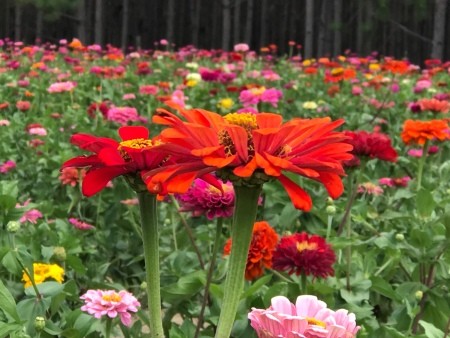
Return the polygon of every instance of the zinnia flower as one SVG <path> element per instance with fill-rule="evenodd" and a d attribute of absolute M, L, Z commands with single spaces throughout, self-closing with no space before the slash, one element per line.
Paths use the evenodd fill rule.
<path fill-rule="evenodd" d="M 252 239 L 248 255 L 245 273 L 245 278 L 248 280 L 253 280 L 263 275 L 264 268 L 271 268 L 272 264 L 272 256 L 278 241 L 278 236 L 275 230 L 266 222 L 262 221 L 263 222 L 255 222 L 253 229 Z M 232 243 L 231 239 L 228 239 L 224 248 L 224 255 L 230 255 L 232 248 Z"/>
<path fill-rule="evenodd" d="M 108 110 L 107 115 L 107 120 L 111 121 L 116 122 L 122 125 L 126 125 L 128 122 L 139 121 L 140 119 L 137 111 L 136 108 L 128 107 L 113 107 Z"/>
<path fill-rule="evenodd" d="M 386 161 L 395 162 L 397 161 L 397 151 L 392 147 L 390 138 L 386 135 L 378 132 L 370 133 L 366 131 L 344 131 L 345 135 L 349 137 L 348 141 L 353 147 L 352 153 L 355 157 L 350 161 L 344 162 L 348 166 L 356 166 L 360 164 L 360 157 L 367 157 L 371 159 L 375 158 Z"/>
<path fill-rule="evenodd" d="M 15 162 L 11 160 L 7 160 L 7 161 L 1 164 L 0 167 L 0 173 L 5 174 L 12 170 L 12 169 L 16 168 L 16 162 Z"/>
<path fill-rule="evenodd" d="M 147 128 L 139 126 L 127 126 L 119 128 L 118 132 L 123 141 L 121 143 L 109 138 L 98 137 L 87 134 L 76 134 L 71 137 L 71 143 L 82 149 L 94 153 L 93 155 L 76 157 L 67 161 L 63 164 L 62 169 L 67 168 L 88 168 L 82 186 L 82 191 L 84 195 L 88 197 L 93 195 L 102 190 L 113 178 L 123 175 L 145 174 L 149 170 L 159 166 L 166 155 L 155 151 L 155 145 L 160 144 L 159 140 L 153 140 L 149 139 L 149 132 Z"/>
<path fill-rule="evenodd" d="M 33 278 L 36 285 L 44 282 L 50 279 L 55 281 L 61 284 L 64 279 L 64 269 L 56 264 L 33 263 Z M 26 288 L 32 286 L 32 282 L 26 273 L 24 271 L 22 279 L 25 282 L 24 287 Z"/>
<path fill-rule="evenodd" d="M 43 217 L 43 215 L 39 210 L 35 209 L 31 209 L 31 210 L 26 211 L 19 220 L 20 224 L 21 223 L 29 222 L 33 224 L 37 224 L 37 220 Z"/>
<path fill-rule="evenodd" d="M 443 141 L 450 138 L 448 122 L 444 120 L 429 120 L 431 121 L 411 120 L 409 119 L 404 122 L 403 129 L 401 135 L 402 139 L 405 144 L 418 144 L 423 146 L 427 142 L 425 141 L 436 140 Z"/>
<path fill-rule="evenodd" d="M 274 270 L 282 271 L 286 271 L 291 274 L 301 275 L 299 274 L 311 275 L 315 278 L 324 278 L 334 275 L 333 265 L 335 261 L 335 253 L 325 239 L 317 235 L 312 235 L 302 232 L 287 236 L 282 237 L 274 253 L 272 262 Z"/>
<path fill-rule="evenodd" d="M 244 180 L 250 183 L 253 179 L 257 185 L 273 178 L 277 179 L 285 188 L 296 208 L 310 211 L 312 204 L 310 196 L 282 172 L 289 171 L 315 180 L 323 184 L 331 197 L 336 198 L 342 194 L 343 188 L 340 176 L 345 174 L 341 162 L 352 157 L 348 152 L 353 148 L 346 141 L 344 133 L 332 131 L 345 121 L 341 120 L 332 122 L 329 118 L 303 119 L 296 119 L 283 124 L 281 115 L 268 113 L 252 114 L 244 113 L 240 114 L 234 113 L 222 117 L 218 114 L 200 109 L 184 110 L 180 109 L 180 113 L 186 118 L 187 123 L 165 109 L 159 109 L 158 114 L 153 116 L 153 122 L 171 126 L 161 132 L 161 137 L 167 143 L 161 147 L 162 151 L 179 156 L 182 161 L 153 170 L 143 177 L 154 187 L 160 186 L 162 193 L 172 192 L 185 193 L 194 179 L 209 172 L 218 171 L 219 176 L 223 175 L 232 180 Z M 162 186 L 169 190 L 163 192 Z"/>
<path fill-rule="evenodd" d="M 417 103 L 420 107 L 422 111 L 430 111 L 434 113 L 448 113 L 450 109 L 450 103 L 447 101 L 441 101 L 434 98 L 430 99 L 425 98 L 418 101 L 417 102 Z"/>
<path fill-rule="evenodd" d="M 67 82 L 58 82 L 51 84 L 47 90 L 50 93 L 54 93 L 69 92 L 73 90 L 77 85 L 75 82 L 69 81 L 65 81 Z"/>
<path fill-rule="evenodd" d="M 130 293 L 124 290 L 117 292 L 113 290 L 89 290 L 79 298 L 85 301 L 85 303 L 81 308 L 81 310 L 88 313 L 98 319 L 106 315 L 110 318 L 116 318 L 118 315 L 123 325 L 130 327 L 132 323 L 130 312 L 137 312 L 140 306 L 140 302 Z"/>
<path fill-rule="evenodd" d="M 63 168 L 59 177 L 59 179 L 63 185 L 71 185 L 69 186 L 75 187 L 80 180 L 80 178 L 83 179 L 86 173 L 86 170 L 82 169 L 80 170 L 76 168 Z"/>
<path fill-rule="evenodd" d="M 357 189 L 358 194 L 359 193 L 378 196 L 382 194 L 383 194 L 384 190 L 379 186 L 371 182 L 360 183 Z"/>
<path fill-rule="evenodd" d="M 286 297 L 280 296 L 272 298 L 271 305 L 268 309 L 259 309 L 253 308 L 248 317 L 259 338 L 293 338 L 297 337 L 310 338 L 351 338 L 355 337 L 360 328 L 356 323 L 356 318 L 354 314 L 342 309 L 335 311 L 328 309 L 326 303 L 317 299 L 317 297 L 308 295 L 302 295 L 297 298 L 295 306 Z"/>
<path fill-rule="evenodd" d="M 71 223 L 76 229 L 81 230 L 90 230 L 95 228 L 94 226 L 88 223 L 87 223 L 75 218 L 69 218 L 69 223 Z"/>
<path fill-rule="evenodd" d="M 379 181 L 378 181 L 380 185 L 385 185 L 391 187 L 407 187 L 409 182 L 412 179 L 408 176 L 403 176 L 405 177 L 391 178 L 388 177 L 380 178 Z"/>
<path fill-rule="evenodd" d="M 205 214 L 208 219 L 211 220 L 218 217 L 231 217 L 233 213 L 235 198 L 234 190 L 231 182 L 224 183 L 220 180 L 217 181 L 222 185 L 222 191 L 218 189 L 214 186 L 200 179 L 196 179 L 193 184 L 185 194 L 176 194 L 175 197 L 180 203 L 181 207 L 181 211 L 187 211 L 192 212 L 193 216 L 199 216 Z"/>

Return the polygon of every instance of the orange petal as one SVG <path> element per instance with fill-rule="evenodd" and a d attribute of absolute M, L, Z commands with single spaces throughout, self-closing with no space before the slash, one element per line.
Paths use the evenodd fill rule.
<path fill-rule="evenodd" d="M 312 202 L 310 197 L 301 187 L 296 184 L 291 180 L 284 175 L 280 175 L 277 179 L 278 179 L 285 189 L 294 205 L 298 209 L 305 211 L 309 211 L 312 207 Z"/>
<path fill-rule="evenodd" d="M 240 166 L 235 168 L 233 171 L 234 174 L 240 177 L 250 177 L 257 168 L 258 167 L 256 161 L 255 156 L 253 159 L 244 166 Z"/>
<path fill-rule="evenodd" d="M 258 128 L 262 129 L 263 128 L 275 128 L 281 126 L 282 122 L 282 116 L 277 114 L 269 113 L 261 113 L 256 115 L 256 119 L 258 127 Z"/>
<path fill-rule="evenodd" d="M 319 177 L 314 179 L 320 182 L 324 185 L 327 190 L 329 195 L 334 199 L 339 197 L 343 192 L 344 187 L 341 179 L 338 175 L 333 173 L 321 172 Z"/>

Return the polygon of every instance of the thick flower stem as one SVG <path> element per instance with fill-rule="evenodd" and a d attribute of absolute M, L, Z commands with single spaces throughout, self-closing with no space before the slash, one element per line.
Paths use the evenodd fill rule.
<path fill-rule="evenodd" d="M 421 188 L 421 185 L 423 173 L 423 170 L 427 155 L 428 155 L 429 142 L 427 141 L 426 141 L 423 147 L 423 150 L 422 155 L 420 159 L 418 167 L 417 180 L 417 190 L 418 192 Z"/>
<path fill-rule="evenodd" d="M 139 192 L 138 195 L 141 218 L 142 234 L 146 272 L 148 305 L 149 310 L 150 328 L 150 337 L 155 338 L 160 338 L 164 337 L 161 315 L 160 279 L 159 264 L 159 240 L 157 219 L 156 196 L 147 192 Z"/>
<path fill-rule="evenodd" d="M 224 287 L 224 297 L 217 330 L 215 338 L 229 338 L 231 333 L 244 283 L 244 278 L 248 252 L 252 237 L 253 226 L 256 216 L 258 205 L 258 200 L 262 186 L 249 187 L 245 186 L 235 186 L 236 201 L 232 229 L 232 243 L 231 252 L 229 260 L 229 267 Z"/>

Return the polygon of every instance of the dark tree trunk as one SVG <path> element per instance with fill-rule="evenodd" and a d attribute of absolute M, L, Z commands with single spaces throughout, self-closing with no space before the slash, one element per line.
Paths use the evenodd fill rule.
<path fill-rule="evenodd" d="M 356 50 L 357 54 L 362 52 L 364 33 L 364 4 L 365 0 L 358 0 L 357 7 L 357 37 Z"/>
<path fill-rule="evenodd" d="M 43 28 L 43 11 L 41 7 L 37 5 L 36 10 L 36 34 L 35 38 L 41 42 L 42 38 Z"/>
<path fill-rule="evenodd" d="M 313 52 L 314 26 L 314 0 L 306 0 L 306 4 L 305 27 L 305 37 L 304 56 L 307 60 L 313 56 Z"/>
<path fill-rule="evenodd" d="M 200 15 L 200 0 L 191 0 L 190 3 L 190 10 L 191 32 L 191 40 L 193 45 L 197 47 L 198 47 L 199 43 L 199 37 Z"/>
<path fill-rule="evenodd" d="M 122 19 L 121 40 L 121 46 L 123 51 L 125 52 L 128 45 L 128 35 L 129 15 L 129 0 L 122 0 Z"/>
<path fill-rule="evenodd" d="M 229 49 L 230 44 L 231 22 L 230 8 L 231 3 L 230 0 L 221 0 L 222 8 L 222 49 L 226 51 Z"/>
<path fill-rule="evenodd" d="M 235 0 L 234 2 L 234 6 L 233 27 L 233 40 L 234 44 L 241 42 L 241 0 Z"/>
<path fill-rule="evenodd" d="M 251 44 L 252 34 L 252 30 L 254 6 L 254 0 L 247 0 L 246 19 L 245 33 L 245 37 L 244 39 L 246 43 L 250 45 Z"/>
<path fill-rule="evenodd" d="M 334 16 L 333 20 L 334 22 L 334 28 L 333 49 L 333 54 L 336 56 L 341 54 L 342 52 L 342 0 L 334 0 L 334 12 L 333 10 Z"/>
<path fill-rule="evenodd" d="M 167 15 L 166 37 L 170 44 L 174 42 L 174 28 L 175 8 L 175 1 L 173 0 L 168 0 Z"/>
<path fill-rule="evenodd" d="M 103 0 L 96 0 L 95 13 L 95 43 L 102 45 L 103 45 Z"/>
<path fill-rule="evenodd" d="M 86 14 L 85 1 L 83 0 L 79 0 L 77 8 L 77 35 L 78 39 L 84 43 L 86 43 Z"/>
<path fill-rule="evenodd" d="M 260 2 L 261 9 L 260 22 L 260 34 L 259 47 L 263 47 L 267 45 L 267 6 L 268 8 L 267 0 L 259 0 Z"/>
<path fill-rule="evenodd" d="M 445 29 L 446 23 L 446 13 L 448 0 L 435 0 L 434 22 L 433 35 L 433 43 L 431 55 L 434 58 L 443 59 Z"/>
<path fill-rule="evenodd" d="M 21 30 L 22 12 L 22 8 L 19 2 L 17 1 L 16 0 L 15 7 L 15 13 L 14 32 L 14 37 L 15 41 L 20 41 L 21 39 Z"/>

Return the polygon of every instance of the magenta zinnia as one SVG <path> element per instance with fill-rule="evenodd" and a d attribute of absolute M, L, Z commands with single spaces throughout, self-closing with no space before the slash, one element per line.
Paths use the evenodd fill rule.
<path fill-rule="evenodd" d="M 325 239 L 317 235 L 310 235 L 303 232 L 287 236 L 282 237 L 273 255 L 272 266 L 274 270 L 285 271 L 291 274 L 295 273 L 297 275 L 303 274 L 306 275 L 311 275 L 316 278 L 324 278 L 334 275 L 333 265 L 335 261 L 335 253 Z"/>

